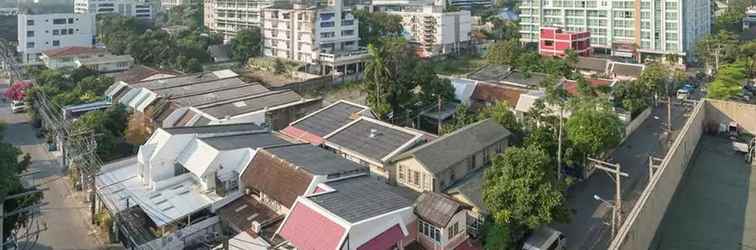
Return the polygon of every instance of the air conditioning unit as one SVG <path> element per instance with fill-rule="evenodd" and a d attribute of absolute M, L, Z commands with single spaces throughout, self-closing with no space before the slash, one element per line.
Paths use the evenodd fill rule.
<path fill-rule="evenodd" d="M 252 231 L 258 235 L 261 230 L 261 224 L 257 221 L 252 221 L 251 226 Z"/>

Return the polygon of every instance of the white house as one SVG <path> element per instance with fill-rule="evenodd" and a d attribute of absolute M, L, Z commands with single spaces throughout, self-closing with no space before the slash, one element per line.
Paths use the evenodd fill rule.
<path fill-rule="evenodd" d="M 106 50 L 108 49 L 87 47 L 66 47 L 62 48 L 52 49 L 43 51 L 40 58 L 46 67 L 52 69 L 70 68 L 71 69 L 75 68 L 86 67 L 101 73 L 108 73 L 128 70 L 135 60 L 129 55 L 112 55 Z"/>
<path fill-rule="evenodd" d="M 74 12 L 84 14 L 84 13 L 93 14 L 116 14 L 118 15 L 135 17 L 141 19 L 152 19 L 155 14 L 155 7 L 151 0 L 74 0 Z"/>
<path fill-rule="evenodd" d="M 111 215 L 117 218 L 115 227 L 125 233 L 126 237 L 123 241 L 125 246 L 142 248 L 159 246 L 168 249 L 180 249 L 189 244 L 197 237 L 204 238 L 204 234 L 192 234 L 200 230 L 213 231 L 213 225 L 217 224 L 218 218 L 214 214 L 216 210 L 241 196 L 238 188 L 241 169 L 249 163 L 259 148 L 289 144 L 289 142 L 266 130 L 252 124 L 223 125 L 158 129 L 139 149 L 137 156 L 105 165 L 96 179 L 99 208 L 106 208 Z"/>
<path fill-rule="evenodd" d="M 96 31 L 95 14 L 40 14 L 36 15 L 28 14 L 22 14 L 18 16 L 18 45 L 17 50 L 22 56 L 22 62 L 25 64 L 38 64 L 42 63 L 40 57 L 43 51 L 51 49 L 70 47 L 94 47 Z"/>

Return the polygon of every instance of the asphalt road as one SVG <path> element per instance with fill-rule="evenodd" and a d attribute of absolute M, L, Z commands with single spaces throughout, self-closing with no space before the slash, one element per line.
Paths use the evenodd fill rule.
<path fill-rule="evenodd" d="M 99 249 L 102 245 L 99 240 L 90 234 L 91 229 L 87 220 L 89 211 L 88 205 L 74 198 L 63 172 L 61 166 L 52 154 L 48 152 L 43 141 L 35 136 L 35 130 L 30 126 L 28 117 L 25 113 L 18 114 L 10 113 L 9 102 L 0 102 L 0 122 L 7 124 L 4 134 L 4 140 L 17 146 L 25 153 L 29 153 L 32 157 L 31 171 L 39 171 L 39 173 L 27 177 L 26 181 L 30 184 L 39 184 L 50 189 L 44 192 L 44 201 L 50 203 L 42 208 L 42 216 L 38 218 L 42 224 L 47 226 L 47 230 L 41 233 L 31 249 L 39 250 L 54 249 Z M 34 236 L 20 241 L 20 248 L 24 249 L 35 241 Z M 4 92 L 8 85 L 3 81 L 0 85 L 0 93 Z"/>
<path fill-rule="evenodd" d="M 611 156 L 611 162 L 620 164 L 622 172 L 629 173 L 629 177 L 622 178 L 622 207 L 623 215 L 628 214 L 648 182 L 648 156 L 651 154 L 662 159 L 668 150 L 667 144 L 672 142 L 669 138 L 674 138 L 686 121 L 688 116 L 685 107 L 679 106 L 672 106 L 672 124 L 673 131 L 671 136 L 666 135 L 667 105 L 661 105 L 654 109 L 648 119 L 628 138 L 616 150 Z M 570 224 L 552 225 L 568 237 L 568 249 L 606 249 L 611 239 L 611 229 L 608 224 L 611 220 L 611 207 L 605 203 L 594 199 L 594 194 L 608 200 L 613 200 L 615 192 L 615 184 L 612 177 L 600 170 L 596 170 L 591 177 L 575 185 L 568 194 L 568 204 L 573 213 Z"/>

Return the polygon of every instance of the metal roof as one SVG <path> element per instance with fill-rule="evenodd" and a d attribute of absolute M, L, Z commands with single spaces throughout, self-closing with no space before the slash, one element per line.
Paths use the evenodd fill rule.
<path fill-rule="evenodd" d="M 387 123 L 372 119 L 361 117 L 361 118 L 347 125 L 326 137 L 326 140 L 331 146 L 335 144 L 339 148 L 344 148 L 355 152 L 379 162 L 385 161 L 385 158 L 391 156 L 404 146 L 418 140 L 422 135 Z"/>
<path fill-rule="evenodd" d="M 341 175 L 353 173 L 368 172 L 367 168 L 362 166 L 319 147 L 308 144 L 298 144 L 268 148 L 264 150 L 279 158 L 304 169 L 308 172 L 314 175 Z"/>
<path fill-rule="evenodd" d="M 203 134 L 224 133 L 241 132 L 245 132 L 258 131 L 263 129 L 257 125 L 253 123 L 239 123 L 237 124 L 227 124 L 213 125 L 203 126 L 181 127 L 163 128 L 159 128 L 173 135 L 178 134 Z"/>
<path fill-rule="evenodd" d="M 480 168 L 474 172 L 469 174 L 462 179 L 445 190 L 444 193 L 451 195 L 456 195 L 458 194 L 465 197 L 468 202 L 473 203 L 468 205 L 476 207 L 482 211 L 488 211 L 482 199 L 482 186 L 485 168 Z"/>
<path fill-rule="evenodd" d="M 298 94 L 289 90 L 285 90 L 281 91 L 272 91 L 244 98 L 226 101 L 218 103 L 196 107 L 203 112 L 216 118 L 220 119 L 228 116 L 232 117 L 234 116 L 262 110 L 296 102 L 302 100 L 302 97 Z"/>
<path fill-rule="evenodd" d="M 325 209 L 351 223 L 355 223 L 370 218 L 412 206 L 417 194 L 412 191 L 389 185 L 374 178 L 369 176 L 361 176 L 328 182 L 325 184 L 335 190 L 334 191 L 322 193 L 307 197 L 311 200 Z"/>
<path fill-rule="evenodd" d="M 152 90 L 156 90 L 175 87 L 185 85 L 195 84 L 196 83 L 221 79 L 225 78 L 229 78 L 238 76 L 238 75 L 229 70 L 221 70 L 219 71 L 198 73 L 178 76 L 174 77 L 158 79 L 156 80 L 144 81 L 132 84 L 133 86 L 146 88 Z"/>
<path fill-rule="evenodd" d="M 238 134 L 224 135 L 200 138 L 203 141 L 217 150 L 230 150 L 244 148 L 248 148 L 255 149 L 265 147 L 280 145 L 288 145 L 290 143 L 282 139 L 267 131 L 257 131 L 248 133 Z"/>
<path fill-rule="evenodd" d="M 424 192 L 417 200 L 415 204 L 415 212 L 421 219 L 438 227 L 445 228 L 454 215 L 461 210 L 465 208 L 462 204 L 443 194 L 431 192 Z"/>
<path fill-rule="evenodd" d="M 174 98 L 178 98 L 216 91 L 227 89 L 236 88 L 249 85 L 238 78 L 228 78 L 224 79 L 220 79 L 203 82 L 199 82 L 190 84 L 157 89 L 153 90 L 153 91 L 161 96 Z"/>
<path fill-rule="evenodd" d="M 221 102 L 268 92 L 270 90 L 259 84 L 248 84 L 244 83 L 244 84 L 237 85 L 229 88 L 204 91 L 193 95 L 185 95 L 181 97 L 172 98 L 172 101 L 178 104 L 186 107 L 191 106 L 198 106 Z"/>
<path fill-rule="evenodd" d="M 359 114 L 370 109 L 366 107 L 343 101 L 340 101 L 319 110 L 318 110 L 303 118 L 297 121 L 293 122 L 291 126 L 295 127 L 322 137 L 327 135 L 350 122 L 359 117 Z"/>

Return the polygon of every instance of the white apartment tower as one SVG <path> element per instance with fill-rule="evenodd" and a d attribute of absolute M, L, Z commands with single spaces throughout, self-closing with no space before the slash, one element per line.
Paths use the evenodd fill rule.
<path fill-rule="evenodd" d="M 67 47 L 92 47 L 95 42 L 96 29 L 95 14 L 40 14 L 36 15 L 26 14 L 20 14 L 18 17 L 18 45 L 17 50 L 22 56 L 22 60 L 24 64 L 42 64 L 40 57 L 42 52 L 46 50 Z"/>
<path fill-rule="evenodd" d="M 155 13 L 155 9 L 152 0 L 74 0 L 74 12 L 84 14 L 116 14 L 124 16 L 130 16 L 142 19 L 152 19 Z"/>
<path fill-rule="evenodd" d="M 330 0 L 327 5 L 304 3 L 297 3 L 277 4 L 263 9 L 262 13 L 264 49 L 262 53 L 266 56 L 283 58 L 308 64 L 322 65 L 322 74 L 351 74 L 361 71 L 363 61 L 367 56 L 366 51 L 359 48 L 358 21 L 353 15 L 350 9 L 343 7 L 342 0 Z"/>
<path fill-rule="evenodd" d="M 521 15 L 520 23 L 523 42 L 538 42 L 538 34 L 541 27 L 558 27 L 570 31 L 590 31 L 592 46 L 600 48 L 613 49 L 619 52 L 619 48 L 635 47 L 640 54 L 671 54 L 691 58 L 697 40 L 710 32 L 711 21 L 710 0 L 523 0 L 520 5 Z"/>
<path fill-rule="evenodd" d="M 199 3 L 202 0 L 162 0 L 160 1 L 161 9 L 168 10 L 174 7 L 180 6 L 183 5 L 190 5 Z"/>
<path fill-rule="evenodd" d="M 456 53 L 468 47 L 470 43 L 472 28 L 472 20 L 470 11 L 464 10 L 451 12 L 445 11 L 443 7 L 434 5 L 414 6 L 402 6 L 399 11 L 393 10 L 387 10 L 386 12 L 392 14 L 397 15 L 402 17 L 402 24 L 406 37 L 410 43 L 417 45 L 417 52 L 418 56 L 426 58 L 441 55 Z"/>
<path fill-rule="evenodd" d="M 260 13 L 263 8 L 273 5 L 275 0 L 204 0 L 204 25 L 212 32 L 223 34 L 227 39 L 232 37 L 238 31 L 255 27 L 260 27 L 261 22 Z"/>

